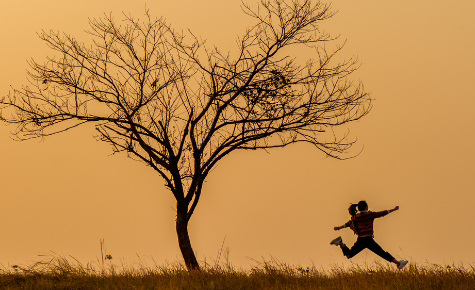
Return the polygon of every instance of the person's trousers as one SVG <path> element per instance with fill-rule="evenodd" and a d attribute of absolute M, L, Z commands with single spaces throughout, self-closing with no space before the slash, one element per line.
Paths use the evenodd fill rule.
<path fill-rule="evenodd" d="M 354 245 L 353 245 L 350 250 L 346 245 L 342 245 L 341 249 L 342 249 L 344 255 L 349 259 L 353 257 L 363 250 L 363 249 L 367 248 L 384 259 L 390 262 L 392 262 L 395 260 L 393 256 L 387 252 L 382 249 L 374 240 L 373 237 L 369 236 L 370 237 L 358 237 Z"/>

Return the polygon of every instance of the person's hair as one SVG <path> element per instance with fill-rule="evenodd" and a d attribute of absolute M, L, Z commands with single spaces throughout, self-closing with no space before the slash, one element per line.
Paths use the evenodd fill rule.
<path fill-rule="evenodd" d="M 363 200 L 359 202 L 358 205 L 358 210 L 361 211 L 365 210 L 368 206 L 366 201 Z"/>
<path fill-rule="evenodd" d="M 349 208 L 348 209 L 349 213 L 353 218 L 356 215 L 357 209 L 358 204 L 351 204 Z"/>
<path fill-rule="evenodd" d="M 357 204 L 351 204 L 349 208 L 348 209 L 349 213 L 353 218 L 356 215 L 357 211 L 361 211 L 365 210 L 368 206 L 366 201 L 362 200 Z"/>

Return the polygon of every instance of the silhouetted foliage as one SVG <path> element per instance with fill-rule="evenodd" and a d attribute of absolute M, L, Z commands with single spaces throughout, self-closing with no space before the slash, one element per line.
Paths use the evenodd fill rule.
<path fill-rule="evenodd" d="M 0 101 L 1 120 L 18 126 L 13 136 L 21 140 L 54 135 L 88 123 L 95 124 L 98 139 L 110 143 L 115 153 L 125 152 L 129 157 L 142 161 L 160 174 L 177 201 L 177 216 L 176 225 L 179 243 L 186 264 L 190 269 L 199 267 L 188 236 L 188 223 L 201 197 L 203 182 L 217 162 L 233 151 L 277 148 L 300 142 L 310 143 L 330 157 L 341 158 L 355 142 L 335 133 L 332 128 L 361 118 L 369 112 L 372 102 L 360 83 L 354 84 L 347 78 L 357 67 L 357 60 L 334 61 L 341 45 L 330 51 L 325 48 L 327 43 L 336 40 L 319 29 L 319 23 L 335 15 L 327 4 L 308 0 L 288 2 L 281 0 L 262 0 L 255 9 L 243 3 L 242 10 L 256 22 L 238 40 L 237 54 L 223 54 L 216 48 L 208 48 L 204 42 L 190 32 L 178 32 L 161 18 L 153 18 L 147 10 L 143 22 L 128 15 L 118 24 L 111 15 L 90 21 L 89 33 L 93 40 L 92 45 L 86 45 L 70 35 L 51 31 L 43 31 L 38 36 L 60 56 L 48 58 L 44 64 L 30 60 L 29 85 L 13 90 Z M 294 46 L 313 49 L 314 58 L 303 61 L 290 55 Z"/>

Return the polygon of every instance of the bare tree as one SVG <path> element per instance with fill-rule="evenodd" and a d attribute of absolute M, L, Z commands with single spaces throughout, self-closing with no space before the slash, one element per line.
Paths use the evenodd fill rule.
<path fill-rule="evenodd" d="M 243 3 L 242 10 L 256 22 L 238 40 L 238 48 L 234 57 L 207 46 L 190 32 L 176 32 L 162 19 L 152 18 L 147 10 L 145 20 L 141 21 L 124 14 L 124 21 L 118 24 L 111 15 L 90 21 L 89 33 L 93 42 L 88 46 L 67 34 L 43 31 L 39 35 L 53 51 L 60 53 L 41 64 L 31 59 L 28 75 L 29 85 L 13 90 L 0 100 L 1 120 L 18 126 L 12 135 L 21 140 L 48 136 L 66 131 L 87 123 L 93 123 L 97 131 L 97 138 L 112 145 L 114 153 L 124 152 L 130 157 L 141 161 L 154 169 L 163 179 L 176 200 L 176 228 L 179 246 L 188 269 L 200 269 L 192 248 L 188 233 L 188 223 L 200 199 L 204 181 L 218 161 L 233 151 L 277 148 L 300 142 L 310 143 L 325 154 L 338 159 L 344 158 L 355 141 L 346 134 L 336 134 L 332 128 L 363 118 L 371 109 L 371 97 L 364 91 L 361 83 L 354 84 L 347 78 L 357 67 L 357 60 L 337 61 L 336 56 L 343 46 L 335 46 L 332 50 L 325 48 L 334 38 L 319 29 L 319 23 L 334 15 L 329 6 L 318 1 L 314 4 L 309 0 L 295 0 L 291 3 L 281 0 L 261 0 L 255 9 Z M 289 48 L 298 46 L 312 49 L 316 59 L 302 61 L 296 57 L 288 56 Z"/>

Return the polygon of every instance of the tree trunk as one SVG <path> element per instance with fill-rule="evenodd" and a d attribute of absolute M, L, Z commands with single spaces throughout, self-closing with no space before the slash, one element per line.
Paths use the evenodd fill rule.
<path fill-rule="evenodd" d="M 188 221 L 186 217 L 186 211 L 181 210 L 178 207 L 177 209 L 176 229 L 177 233 L 179 246 L 187 268 L 189 270 L 200 270 L 200 268 L 194 252 L 192 248 L 188 232 Z"/>

